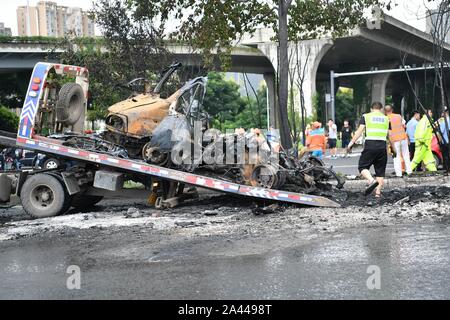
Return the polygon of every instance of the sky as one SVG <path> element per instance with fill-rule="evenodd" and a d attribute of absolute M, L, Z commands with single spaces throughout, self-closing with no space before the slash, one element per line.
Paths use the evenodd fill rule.
<path fill-rule="evenodd" d="M 388 14 L 420 30 L 425 31 L 425 21 L 424 17 L 425 7 L 424 3 L 429 2 L 426 0 L 391 0 L 396 4 Z M 0 22 L 4 22 L 6 27 L 11 27 L 13 35 L 17 35 L 16 8 L 21 5 L 26 5 L 27 0 L 0 0 Z M 86 10 L 91 8 L 93 0 L 52 0 L 60 5 L 71 6 L 77 6 Z M 39 0 L 29 0 L 30 5 L 35 5 Z M 98 28 L 96 28 L 96 33 L 99 33 Z M 383 0 L 387 2 L 389 0 Z M 419 16 L 422 19 L 418 19 Z"/>

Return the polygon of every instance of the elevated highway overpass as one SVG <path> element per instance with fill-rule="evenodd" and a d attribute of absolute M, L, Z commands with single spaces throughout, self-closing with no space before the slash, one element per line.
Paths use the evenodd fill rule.
<path fill-rule="evenodd" d="M 357 27 L 346 37 L 335 39 L 322 39 L 308 40 L 290 44 L 290 55 L 299 59 L 290 58 L 291 70 L 295 71 L 298 60 L 304 68 L 304 74 L 303 89 L 307 113 L 312 114 L 313 104 L 313 98 L 319 88 L 321 93 L 330 92 L 330 71 L 341 73 L 373 69 L 390 69 L 400 67 L 404 56 L 407 65 L 414 66 L 420 66 L 433 61 L 433 42 L 429 35 L 402 22 L 386 15 L 382 20 L 380 29 L 369 29 L 365 26 Z M 270 121 L 272 125 L 280 125 L 276 118 L 276 89 L 275 76 L 277 69 L 277 44 L 271 40 L 273 35 L 269 29 L 260 29 L 250 37 L 244 37 L 241 44 L 232 49 L 231 71 L 263 74 L 269 89 Z M 30 70 L 36 62 L 44 60 L 57 61 L 62 49 L 54 49 L 54 43 L 21 43 L 8 42 L 0 44 L 0 72 L 13 72 L 17 70 Z M 394 100 L 397 105 L 409 87 L 403 74 L 398 73 L 394 75 L 387 73 L 371 75 L 361 79 L 369 85 L 371 100 L 378 100 L 384 102 L 386 95 L 394 96 Z M 201 66 L 201 56 L 186 46 L 172 46 L 169 48 L 177 59 L 186 65 Z M 337 80 L 336 91 L 339 86 L 352 86 L 351 79 L 343 77 Z M 444 56 L 445 61 L 450 61 L 450 46 L 445 45 Z M 298 107 L 299 96 L 296 91 L 295 103 Z M 294 78 L 299 78 L 299 73 L 295 72 Z"/>

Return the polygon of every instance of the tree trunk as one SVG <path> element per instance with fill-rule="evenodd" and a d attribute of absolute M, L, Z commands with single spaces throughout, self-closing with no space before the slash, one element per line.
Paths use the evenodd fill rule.
<path fill-rule="evenodd" d="M 288 48 L 288 5 L 285 0 L 278 0 L 278 9 L 279 29 L 278 33 L 279 49 L 279 87 L 278 91 L 279 101 L 279 106 L 280 126 L 281 144 L 287 151 L 293 147 L 290 132 L 287 107 L 288 107 L 288 83 L 289 71 Z"/>

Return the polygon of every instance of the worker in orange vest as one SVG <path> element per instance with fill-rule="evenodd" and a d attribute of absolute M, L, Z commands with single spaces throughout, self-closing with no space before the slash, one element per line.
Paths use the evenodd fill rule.
<path fill-rule="evenodd" d="M 405 121 L 400 114 L 395 114 L 392 105 L 385 105 L 385 113 L 388 117 L 390 122 L 391 129 L 389 131 L 389 139 L 391 142 L 394 149 L 396 155 L 394 158 L 394 165 L 395 173 L 397 177 L 402 177 L 402 157 L 403 159 L 406 173 L 409 175 L 412 173 L 409 150 L 408 139 L 405 129 Z"/>
<path fill-rule="evenodd" d="M 312 152 L 312 155 L 320 159 L 323 159 L 323 156 L 325 152 L 326 146 L 326 138 L 325 133 L 323 128 L 321 128 L 321 123 L 316 121 L 312 125 L 312 129 L 309 134 L 306 141 L 306 146 L 309 152 Z"/>

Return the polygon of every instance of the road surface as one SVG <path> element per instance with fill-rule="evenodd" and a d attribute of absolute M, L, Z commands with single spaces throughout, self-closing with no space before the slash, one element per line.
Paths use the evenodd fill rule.
<path fill-rule="evenodd" d="M 358 167 L 358 163 L 360 155 L 362 150 L 358 149 L 353 151 L 353 153 L 348 155 L 348 157 L 344 157 L 343 151 L 339 150 L 338 159 L 331 159 L 329 153 L 328 149 L 325 156 L 323 159 L 327 166 L 332 166 L 338 172 L 340 172 L 346 175 L 359 175 Z M 394 170 L 393 161 L 391 155 L 388 158 L 388 163 L 386 169 L 386 176 L 393 176 Z M 372 167 L 372 172 L 374 172 Z"/>
<path fill-rule="evenodd" d="M 58 238 L 44 238 L 22 239 L 0 243 L 0 299 L 134 299 L 138 298 L 155 299 L 333 299 L 450 299 L 450 224 L 439 223 L 356 229 L 310 241 L 290 234 L 274 235 L 269 238 L 229 238 L 225 235 L 212 237 L 208 239 L 159 239 L 152 234 L 129 230 L 98 236 L 96 231 L 77 232 Z M 66 284 L 68 276 L 67 267 L 71 265 L 79 266 L 81 273 L 80 289 L 68 290 Z M 372 265 L 380 268 L 380 289 L 368 289 L 367 284 L 367 268 Z"/>

